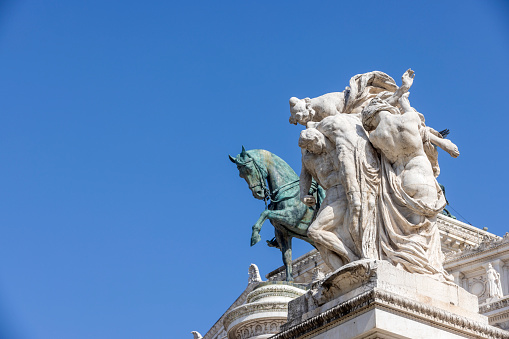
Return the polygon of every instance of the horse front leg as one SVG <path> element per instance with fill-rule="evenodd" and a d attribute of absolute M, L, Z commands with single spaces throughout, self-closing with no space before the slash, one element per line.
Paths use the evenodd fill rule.
<path fill-rule="evenodd" d="M 292 217 L 292 211 L 278 210 L 264 210 L 261 214 L 258 220 L 252 228 L 251 247 L 257 243 L 261 240 L 261 236 L 259 234 L 264 222 L 268 219 L 274 222 L 281 223 L 291 224 L 295 223 Z"/>
<path fill-rule="evenodd" d="M 264 222 L 265 222 L 269 215 L 270 210 L 266 210 L 261 213 L 261 214 L 258 220 L 252 228 L 251 245 L 252 246 L 253 246 L 261 240 L 261 236 L 259 234 Z"/>
<path fill-rule="evenodd" d="M 283 262 L 285 266 L 286 272 L 286 281 L 293 281 L 292 260 L 292 245 L 291 247 L 292 238 L 287 232 L 283 232 L 276 229 L 275 235 L 281 249 Z"/>

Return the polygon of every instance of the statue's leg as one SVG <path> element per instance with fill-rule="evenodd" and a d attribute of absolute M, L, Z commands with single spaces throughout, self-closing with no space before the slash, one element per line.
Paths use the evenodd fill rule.
<path fill-rule="evenodd" d="M 314 222 L 310 226 L 308 230 L 308 236 L 320 247 L 325 247 L 336 255 L 340 257 L 342 262 L 345 264 L 354 260 L 358 260 L 358 256 L 344 243 L 343 239 L 340 239 L 336 233 L 343 225 L 346 210 L 344 201 L 335 201 L 329 204 L 325 201 L 320 212 Z M 336 269 L 339 267 L 333 267 Z"/>
<path fill-rule="evenodd" d="M 302 213 L 299 212 L 295 206 L 279 210 L 269 210 L 265 211 L 266 213 L 266 218 L 273 222 L 283 225 L 289 225 L 296 229 L 300 221 L 300 217 L 302 217 Z M 290 229 L 290 231 L 296 232 L 294 231 Z M 305 209 L 304 212 L 305 214 Z"/>
<path fill-rule="evenodd" d="M 291 245 L 292 237 L 286 232 L 276 229 L 275 234 L 281 249 L 283 262 L 285 266 L 286 272 L 286 281 L 293 281 L 292 262 L 292 250 Z"/>
<path fill-rule="evenodd" d="M 261 214 L 258 220 L 252 228 L 251 246 L 253 246 L 261 240 L 259 233 L 261 229 L 263 224 L 266 220 L 268 217 L 270 210 L 266 210 L 261 213 Z"/>
<path fill-rule="evenodd" d="M 340 160 L 340 170 L 343 186 L 347 195 L 349 214 L 348 227 L 358 251 L 362 252 L 362 231 L 360 228 L 360 218 L 362 201 L 359 182 L 359 178 L 357 178 L 356 164 L 353 152 L 349 152 L 348 150 L 344 150 L 341 155 Z"/>
<path fill-rule="evenodd" d="M 294 227 L 297 227 L 298 222 L 295 208 L 287 208 L 283 210 L 266 210 L 262 212 L 258 220 L 255 224 L 252 229 L 251 246 L 255 245 L 255 244 L 261 240 L 259 233 L 261 229 L 264 222 L 268 219 L 273 222 L 285 225 L 294 225 Z"/>

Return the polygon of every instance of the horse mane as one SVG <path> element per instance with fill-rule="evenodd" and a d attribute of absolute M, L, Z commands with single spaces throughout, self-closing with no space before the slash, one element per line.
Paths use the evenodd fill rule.
<path fill-rule="evenodd" d="M 255 161 L 260 165 L 265 164 L 263 165 L 268 166 L 273 165 L 273 167 L 278 167 L 285 170 L 284 172 L 288 173 L 296 178 L 298 178 L 297 174 L 289 164 L 281 158 L 275 154 L 269 151 L 262 149 L 254 149 L 246 152 L 251 156 L 252 156 Z M 282 171 L 278 171 L 279 173 L 283 173 Z"/>

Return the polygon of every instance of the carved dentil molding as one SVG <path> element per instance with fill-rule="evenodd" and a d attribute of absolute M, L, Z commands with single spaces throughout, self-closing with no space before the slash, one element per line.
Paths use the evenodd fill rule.
<path fill-rule="evenodd" d="M 509 233 L 505 233 L 504 237 L 499 237 L 495 239 L 487 237 L 479 244 L 475 246 L 471 246 L 467 245 L 463 251 L 457 252 L 451 252 L 446 254 L 445 261 L 447 263 L 458 260 L 476 256 L 478 254 L 492 250 L 503 246 L 509 243 Z"/>
<path fill-rule="evenodd" d="M 500 239 L 500 237 L 478 228 L 458 221 L 439 214 L 437 219 L 438 223 L 438 227 L 441 233 L 446 235 L 450 234 L 473 244 L 479 244 L 483 239 L 487 238 L 495 240 Z"/>
<path fill-rule="evenodd" d="M 490 326 L 437 308 L 413 301 L 403 297 L 378 289 L 373 289 L 334 307 L 297 325 L 288 328 L 282 327 L 282 332 L 270 338 L 273 339 L 283 339 L 298 338 L 317 329 L 326 327 L 335 322 L 340 321 L 344 318 L 353 316 L 364 309 L 379 306 L 384 306 L 421 319 L 430 321 L 436 324 L 460 331 L 465 331 L 480 337 L 488 336 L 489 338 L 502 339 L 508 338 L 507 332 Z"/>

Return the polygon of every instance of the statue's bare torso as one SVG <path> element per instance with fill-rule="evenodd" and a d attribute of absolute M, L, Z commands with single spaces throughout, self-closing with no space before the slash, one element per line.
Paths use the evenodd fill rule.
<path fill-rule="evenodd" d="M 401 180 L 402 186 L 406 193 L 415 199 L 419 199 L 427 203 L 434 203 L 437 199 L 437 188 L 436 183 L 431 165 L 424 151 L 420 130 L 421 122 L 419 115 L 415 112 L 410 112 L 400 115 L 396 115 L 386 111 L 380 111 L 380 122 L 376 129 L 370 133 L 369 139 L 376 148 L 380 149 L 392 165 L 396 174 Z"/>

